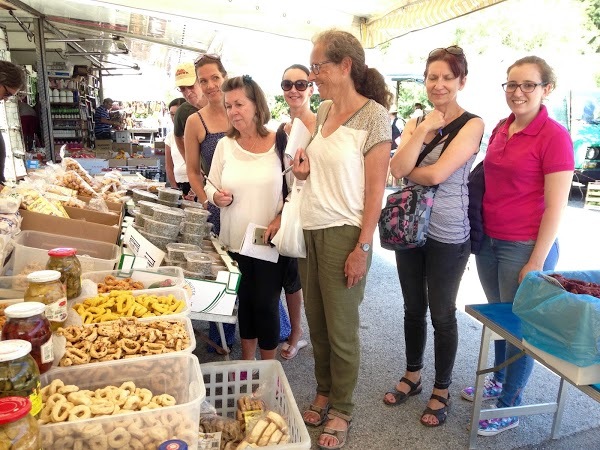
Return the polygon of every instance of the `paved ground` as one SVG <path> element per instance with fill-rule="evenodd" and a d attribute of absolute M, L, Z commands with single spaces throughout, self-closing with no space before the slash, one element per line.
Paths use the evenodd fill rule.
<path fill-rule="evenodd" d="M 464 313 L 464 305 L 485 302 L 472 259 L 463 278 L 458 298 L 459 347 L 451 392 L 453 402 L 448 421 L 443 427 L 433 429 L 425 428 L 417 422 L 426 404 L 433 380 L 432 334 L 431 329 L 425 357 L 427 364 L 423 373 L 424 394 L 416 396 L 400 407 L 387 407 L 382 402 L 382 396 L 396 381 L 404 364 L 402 329 L 402 304 L 393 253 L 376 248 L 367 286 L 366 298 L 361 307 L 361 369 L 355 394 L 356 408 L 354 425 L 345 448 L 349 450 L 442 449 L 463 449 L 467 447 L 467 427 L 471 412 L 471 404 L 460 398 L 460 389 L 472 382 L 477 361 L 481 330 L 480 324 Z M 561 431 L 562 437 L 554 442 L 549 439 L 551 415 L 523 417 L 520 427 L 491 438 L 478 438 L 478 448 L 490 449 L 559 450 L 600 448 L 600 409 L 598 404 L 574 388 L 570 388 Z M 574 190 L 560 232 L 561 254 L 558 269 L 597 269 L 600 264 L 600 240 L 597 235 L 600 229 L 600 212 L 583 209 L 582 196 Z M 282 363 L 300 409 L 306 408 L 314 393 L 312 346 L 308 345 L 294 360 Z M 525 394 L 524 403 L 551 402 L 557 393 L 558 378 L 537 363 Z M 223 359 L 207 352 L 202 345 L 195 351 L 201 362 Z M 309 429 L 314 448 L 320 429 Z M 240 358 L 239 343 L 234 348 L 232 358 Z"/>

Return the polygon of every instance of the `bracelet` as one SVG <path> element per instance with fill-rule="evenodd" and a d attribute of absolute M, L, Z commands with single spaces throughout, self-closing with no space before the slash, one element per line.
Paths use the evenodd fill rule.
<path fill-rule="evenodd" d="M 205 207 L 206 207 L 206 206 L 209 202 L 208 197 L 203 203 L 202 201 L 202 206 Z"/>
<path fill-rule="evenodd" d="M 230 203 L 224 206 L 226 207 L 230 206 L 233 202 L 234 201 L 234 197 L 232 194 L 232 199 Z"/>

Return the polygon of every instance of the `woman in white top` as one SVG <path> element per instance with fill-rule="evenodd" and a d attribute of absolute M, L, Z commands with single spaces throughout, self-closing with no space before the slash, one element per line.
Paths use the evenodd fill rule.
<path fill-rule="evenodd" d="M 310 59 L 311 63 L 309 80 L 317 85 L 321 97 L 327 100 L 319 106 L 316 134 L 305 150 L 296 151 L 293 173 L 299 179 L 304 180 L 301 210 L 301 217 L 307 248 L 307 257 L 299 262 L 306 312 L 315 359 L 316 395 L 312 405 L 303 415 L 306 425 L 317 426 L 326 422 L 324 430 L 318 440 L 318 446 L 323 449 L 341 448 L 345 443 L 353 412 L 353 392 L 357 382 L 360 360 L 359 321 L 359 306 L 363 298 L 372 249 L 373 236 L 380 214 L 391 148 L 391 129 L 387 112 L 392 98 L 381 73 L 365 64 L 365 53 L 358 39 L 345 31 L 328 30 L 315 37 Z"/>
<path fill-rule="evenodd" d="M 280 256 L 277 264 L 240 254 L 243 237 L 250 223 L 267 228 L 265 243 L 276 233 L 280 225 L 280 214 L 283 204 L 283 183 L 281 159 L 275 149 L 275 133 L 269 131 L 265 126 L 271 117 L 263 91 L 249 75 L 226 80 L 220 89 L 224 92 L 225 107 L 232 127 L 218 143 L 212 163 L 205 191 L 210 202 L 220 208 L 221 227 L 219 237 L 222 243 L 227 246 L 233 259 L 237 261 L 242 275 L 238 293 L 239 302 L 238 317 L 242 349 L 242 359 L 253 360 L 258 343 L 261 359 L 274 359 L 279 341 L 279 301 L 285 269 L 289 263 L 288 258 Z"/>

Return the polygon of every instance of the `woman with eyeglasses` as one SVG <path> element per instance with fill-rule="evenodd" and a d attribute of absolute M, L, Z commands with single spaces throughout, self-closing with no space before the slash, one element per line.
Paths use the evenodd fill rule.
<path fill-rule="evenodd" d="M 478 274 L 489 303 L 513 302 L 518 287 L 526 274 L 532 271 L 553 270 L 557 263 L 559 254 L 557 234 L 563 211 L 567 204 L 574 168 L 573 145 L 567 130 L 549 116 L 543 102 L 557 84 L 553 69 L 543 59 L 535 56 L 528 56 L 516 61 L 507 69 L 507 82 L 502 85 L 511 114 L 497 125 L 491 136 L 484 161 L 485 183 L 482 214 L 484 236 L 476 259 Z M 523 392 L 535 362 L 530 356 L 524 356 L 489 377 L 484 384 L 483 399 L 497 399 L 497 408 L 517 406 L 521 404 Z M 518 426 L 518 416 L 503 416 L 499 408 L 497 418 L 479 421 L 478 435 L 491 436 Z M 495 341 L 495 365 L 499 365 L 519 352 L 517 348 L 505 341 Z M 460 393 L 466 400 L 473 401 L 475 394 L 473 387 L 467 387 Z"/>
<path fill-rule="evenodd" d="M 25 73 L 22 68 L 8 61 L 0 61 L 0 100 L 4 101 L 11 97 L 16 95 L 20 90 L 24 88 L 26 81 Z M 1 190 L 5 181 L 4 172 L 5 167 L 6 151 L 5 145 L 1 132 L 0 135 L 0 190 Z"/>
<path fill-rule="evenodd" d="M 406 362 L 404 373 L 393 389 L 385 394 L 383 402 L 391 406 L 403 405 L 411 396 L 419 394 L 423 390 L 421 377 L 427 333 L 427 313 L 429 309 L 434 332 L 435 376 L 432 393 L 420 420 L 421 425 L 435 427 L 445 424 L 450 404 L 449 388 L 458 345 L 458 333 L 456 317 L 456 299 L 460 282 L 470 255 L 470 228 L 468 216 L 468 176 L 478 151 L 484 128 L 483 121 L 460 106 L 456 98 L 467 82 L 468 66 L 463 50 L 457 46 L 434 49 L 428 56 L 424 73 L 426 91 L 433 110 L 426 115 L 409 120 L 405 127 L 397 150 L 389 165 L 394 178 L 406 177 L 409 184 L 438 187 L 435 194 L 426 243 L 420 247 L 395 252 L 398 273 L 404 301 L 404 331 Z M 467 121 L 453 138 L 443 135 L 443 129 L 454 121 Z M 417 167 L 416 164 L 420 154 L 438 134 L 443 137 Z"/>
<path fill-rule="evenodd" d="M 305 150 L 299 148 L 295 155 L 293 173 L 299 179 L 304 181 L 301 209 L 301 217 L 308 257 L 299 260 L 305 307 L 315 359 L 316 394 L 308 410 L 302 414 L 306 425 L 319 426 L 325 423 L 325 427 L 317 442 L 321 449 L 340 448 L 345 444 L 354 409 L 353 394 L 357 381 L 360 361 L 359 321 L 359 306 L 363 299 L 372 253 L 373 234 L 380 214 L 391 147 L 391 131 L 388 114 L 392 98 L 383 77 L 377 70 L 366 65 L 364 50 L 356 37 L 344 31 L 328 30 L 313 38 L 309 81 L 317 85 L 321 98 L 326 100 L 319 106 L 315 136 Z"/>
<path fill-rule="evenodd" d="M 220 240 L 229 250 L 231 257 L 237 262 L 242 275 L 238 292 L 239 305 L 238 318 L 242 349 L 242 359 L 254 360 L 257 344 L 262 359 L 275 359 L 280 329 L 279 300 L 285 271 L 290 259 L 281 255 L 276 263 L 240 254 L 242 241 L 250 223 L 267 228 L 263 240 L 266 245 L 279 228 L 281 211 L 283 207 L 283 188 L 282 161 L 275 149 L 275 134 L 266 128 L 270 114 L 263 91 L 249 75 L 225 80 L 221 87 L 224 97 L 224 103 L 231 126 L 225 137 L 218 142 L 209 174 L 210 183 L 204 187 L 208 200 L 220 209 Z"/>
<path fill-rule="evenodd" d="M 277 145 L 285 149 L 294 119 L 298 118 L 312 134 L 315 127 L 316 116 L 310 109 L 311 97 L 314 91 L 312 82 L 308 80 L 310 73 L 309 69 L 300 64 L 295 64 L 285 69 L 281 83 L 284 98 L 289 107 L 290 122 L 281 124 L 277 131 L 276 136 Z M 295 357 L 299 350 L 307 346 L 307 341 L 302 338 L 301 318 L 302 298 L 301 282 L 298 270 L 298 260 L 290 257 L 290 264 L 286 271 L 283 286 L 286 296 L 286 300 L 291 326 L 291 332 L 287 341 L 282 346 L 280 354 L 282 358 L 289 360 Z M 293 173 L 288 173 L 286 180 L 288 189 L 292 189 L 293 181 Z M 286 167 L 290 162 L 289 158 L 285 158 Z"/>

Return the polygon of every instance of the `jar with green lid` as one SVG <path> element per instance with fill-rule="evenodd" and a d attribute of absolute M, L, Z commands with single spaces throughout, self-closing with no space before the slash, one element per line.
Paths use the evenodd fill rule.
<path fill-rule="evenodd" d="M 16 397 L 7 397 L 5 398 L 0 398 L 0 449 L 39 450 L 41 446 L 40 430 L 36 419 L 30 413 L 32 405 L 28 398 Z"/>
<path fill-rule="evenodd" d="M 38 368 L 34 359 L 30 354 L 32 347 L 30 342 L 22 340 L 16 339 L 12 340 L 0 341 L 0 398 L 9 397 L 27 397 L 31 402 L 31 415 L 36 416 L 42 410 L 42 400 L 40 386 L 40 377 Z"/>
<path fill-rule="evenodd" d="M 42 303 L 46 305 L 46 309 L 45 314 L 50 323 L 52 331 L 56 332 L 59 327 L 62 327 L 67 317 L 67 300 L 65 287 L 60 280 L 61 273 L 54 270 L 44 270 L 30 273 L 27 277 L 28 285 L 24 295 L 24 301 L 33 301 Z"/>
<path fill-rule="evenodd" d="M 61 282 L 65 285 L 68 299 L 77 298 L 81 293 L 81 280 L 82 270 L 80 262 L 76 255 L 78 249 L 72 248 L 56 248 L 48 251 L 49 259 L 46 265 L 46 269 L 59 271 L 61 274 Z"/>

